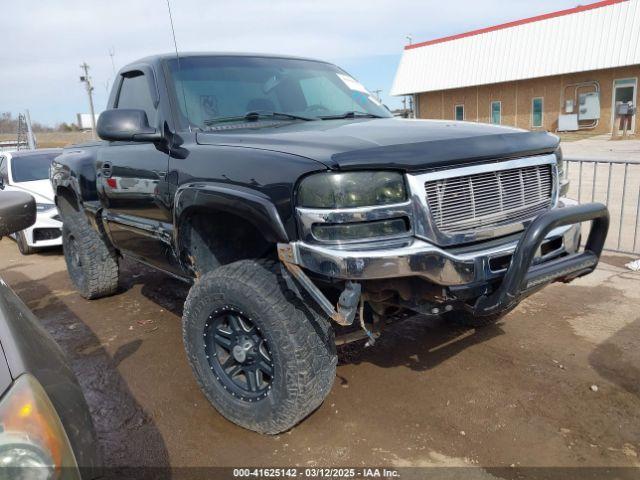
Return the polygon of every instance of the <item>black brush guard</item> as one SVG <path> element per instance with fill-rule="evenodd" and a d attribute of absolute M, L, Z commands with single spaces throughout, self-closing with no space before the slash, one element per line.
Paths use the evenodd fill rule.
<path fill-rule="evenodd" d="M 475 316 L 493 315 L 510 310 L 523 298 L 549 283 L 555 281 L 569 281 L 592 272 L 597 266 L 607 235 L 609 224 L 609 214 L 606 206 L 600 203 L 585 204 L 551 210 L 534 220 L 524 232 L 514 252 L 509 266 L 498 288 L 490 294 L 479 297 L 471 309 Z M 536 265 L 532 265 L 535 254 L 547 234 L 556 227 L 579 223 L 591 221 L 592 225 L 584 251 Z"/>

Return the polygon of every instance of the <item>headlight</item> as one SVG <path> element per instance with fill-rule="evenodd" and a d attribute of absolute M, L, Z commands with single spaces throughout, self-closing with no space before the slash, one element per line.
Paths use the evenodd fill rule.
<path fill-rule="evenodd" d="M 403 176 L 398 172 L 372 172 L 321 173 L 310 176 L 301 182 L 298 193 L 298 205 L 302 207 L 331 209 L 383 205 L 399 203 L 407 199 Z"/>
<path fill-rule="evenodd" d="M 45 203 L 37 203 L 36 206 L 37 213 L 43 213 L 52 209 L 55 208 L 55 204 Z"/>
<path fill-rule="evenodd" d="M 0 403 L 0 478 L 51 479 L 68 478 L 80 480 L 77 464 L 64 429 L 56 412 L 43 388 L 34 377 L 24 374 L 17 379 Z"/>
<path fill-rule="evenodd" d="M 561 147 L 558 147 L 555 152 L 554 151 L 557 161 L 557 166 L 559 186 L 559 196 L 563 197 L 567 195 L 569 188 L 569 181 L 567 177 L 566 167 L 566 163 L 564 159 Z"/>
<path fill-rule="evenodd" d="M 408 222 L 402 218 L 396 218 L 387 220 L 338 224 L 316 224 L 312 226 L 313 235 L 319 240 L 324 241 L 348 241 L 368 239 L 373 239 L 383 237 L 393 237 L 405 234 L 408 230 Z"/>

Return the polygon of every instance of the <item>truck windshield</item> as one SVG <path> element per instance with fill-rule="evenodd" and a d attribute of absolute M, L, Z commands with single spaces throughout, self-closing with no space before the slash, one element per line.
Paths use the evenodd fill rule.
<path fill-rule="evenodd" d="M 230 56 L 181 57 L 179 64 L 176 58 L 167 62 L 171 76 L 171 83 L 184 121 L 193 127 L 205 130 L 214 128 L 220 121 L 228 125 L 230 119 L 246 124 L 248 119 L 255 121 L 264 118 L 258 115 L 246 117 L 250 112 L 270 114 L 277 111 L 278 115 L 265 115 L 269 122 L 278 121 L 314 120 L 344 118 L 391 117 L 390 112 L 364 87 L 349 75 L 332 64 L 317 61 L 281 58 Z"/>
<path fill-rule="evenodd" d="M 11 174 L 13 182 L 16 183 L 49 179 L 49 171 L 52 161 L 61 153 L 49 153 L 45 154 L 41 153 L 39 154 L 15 156 L 11 158 Z"/>

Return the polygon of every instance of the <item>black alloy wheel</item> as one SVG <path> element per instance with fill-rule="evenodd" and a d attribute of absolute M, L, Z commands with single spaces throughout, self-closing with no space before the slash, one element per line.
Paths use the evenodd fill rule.
<path fill-rule="evenodd" d="M 272 356 L 267 343 L 259 329 L 250 318 L 237 308 L 226 304 L 223 308 L 213 311 L 204 327 L 204 345 L 207 361 L 217 380 L 231 395 L 248 402 L 255 402 L 264 399 L 268 394 L 273 382 L 274 368 Z"/>

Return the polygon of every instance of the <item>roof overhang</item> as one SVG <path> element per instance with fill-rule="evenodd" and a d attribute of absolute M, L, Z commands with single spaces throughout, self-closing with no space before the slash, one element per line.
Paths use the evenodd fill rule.
<path fill-rule="evenodd" d="M 391 91 L 391 95 L 402 95 L 505 82 L 563 74 L 640 64 L 640 10 L 637 0 L 608 0 L 538 16 L 407 46 L 403 53 Z"/>

